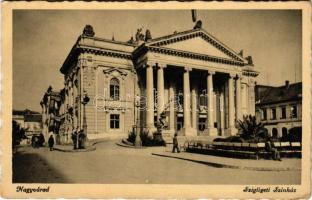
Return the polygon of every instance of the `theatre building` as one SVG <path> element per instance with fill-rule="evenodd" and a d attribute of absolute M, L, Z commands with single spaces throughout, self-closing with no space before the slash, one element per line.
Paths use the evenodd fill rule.
<path fill-rule="evenodd" d="M 87 25 L 72 48 L 60 70 L 64 77 L 64 98 L 62 115 L 67 117 L 62 120 L 62 129 L 69 135 L 75 128 L 82 129 L 84 118 L 87 125 L 87 135 L 89 139 L 125 136 L 132 130 L 134 125 L 138 126 L 141 131 L 147 131 L 151 133 L 156 130 L 155 126 L 161 114 L 165 115 L 165 127 L 163 133 L 169 136 L 176 132 L 182 136 L 217 136 L 232 135 L 238 133 L 235 124 L 236 120 L 247 114 L 255 115 L 255 79 L 258 74 L 253 64 L 251 56 L 244 57 L 243 51 L 236 52 L 200 27 L 196 27 L 192 29 L 152 39 L 149 29 L 144 35 L 139 28 L 135 36 L 126 42 L 105 39 L 96 37 L 92 26 Z M 89 99 L 84 108 L 83 99 L 86 95 Z"/>

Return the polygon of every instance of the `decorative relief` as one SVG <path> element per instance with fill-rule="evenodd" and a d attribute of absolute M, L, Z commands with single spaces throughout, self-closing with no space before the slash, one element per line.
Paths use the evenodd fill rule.
<path fill-rule="evenodd" d="M 125 70 L 121 70 L 117 68 L 108 68 L 110 69 L 103 70 L 103 72 L 106 76 L 107 78 L 111 76 L 114 77 L 120 77 L 122 79 L 124 79 L 124 77 L 127 76 L 127 73 L 123 71 Z"/>

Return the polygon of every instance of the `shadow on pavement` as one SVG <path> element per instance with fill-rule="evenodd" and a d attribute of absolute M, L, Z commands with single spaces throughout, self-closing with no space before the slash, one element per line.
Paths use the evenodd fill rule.
<path fill-rule="evenodd" d="M 35 152 L 36 150 L 40 151 L 42 149 L 36 149 L 30 152 L 22 150 L 24 148 L 21 148 L 13 155 L 12 160 L 12 182 L 15 183 L 65 183 L 69 182 L 60 171 L 52 167 L 44 157 Z"/>

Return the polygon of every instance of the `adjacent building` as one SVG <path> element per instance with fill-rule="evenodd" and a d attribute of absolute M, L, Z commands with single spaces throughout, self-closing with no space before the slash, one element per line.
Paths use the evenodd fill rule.
<path fill-rule="evenodd" d="M 270 86 L 258 85 L 255 87 L 256 99 L 256 106 L 257 116 L 258 120 L 262 122 L 268 130 L 269 134 L 274 137 L 282 137 L 286 135 L 291 128 L 298 127 L 302 126 L 302 82 L 290 84 L 289 81 L 285 81 L 285 85 L 277 87 Z"/>
<path fill-rule="evenodd" d="M 171 135 L 175 133 L 189 137 L 202 136 L 220 136 L 236 134 L 235 121 L 244 115 L 249 114 L 255 115 L 255 79 L 259 73 L 255 69 L 251 56 L 244 57 L 243 51 L 238 53 L 199 26 L 196 26 L 192 29 L 152 39 L 152 33 L 147 29 L 145 35 L 139 28 L 135 37 L 126 42 L 105 39 L 96 37 L 92 26 L 87 25 L 73 46 L 60 70 L 64 77 L 64 89 L 55 97 L 47 92 L 41 105 L 48 105 L 58 109 L 60 113 L 53 113 L 54 118 L 59 115 L 60 127 L 60 135 L 65 137 L 61 140 L 69 142 L 68 138 L 74 129 L 83 129 L 85 120 L 87 127 L 87 135 L 89 139 L 125 136 L 137 125 L 141 131 L 145 131 L 150 134 L 156 130 L 155 126 L 162 112 L 166 115 L 164 134 Z M 44 117 L 43 121 L 54 119 L 49 111 L 50 115 Z M 90 101 L 84 102 L 85 97 L 89 97 Z M 54 103 L 48 99 L 55 99 Z M 49 127 L 45 125 L 44 131 Z"/>
<path fill-rule="evenodd" d="M 61 94 L 59 91 L 53 91 L 53 88 L 50 86 L 45 93 L 40 103 L 40 104 L 42 108 L 42 131 L 46 141 L 48 140 L 49 134 L 50 133 L 54 133 L 55 135 L 56 140 L 58 143 L 60 139 L 59 134 L 59 129 L 61 120 L 60 115 L 60 108 L 62 103 L 62 99 Z"/>
<path fill-rule="evenodd" d="M 12 119 L 14 122 L 15 120 L 21 129 L 22 127 L 25 131 L 26 136 L 30 136 L 36 134 L 40 134 L 42 131 L 42 115 L 38 112 L 26 109 L 24 110 L 13 110 L 13 114 Z"/>

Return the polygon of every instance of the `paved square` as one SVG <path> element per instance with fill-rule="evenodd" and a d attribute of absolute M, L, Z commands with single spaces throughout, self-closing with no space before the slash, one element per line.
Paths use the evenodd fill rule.
<path fill-rule="evenodd" d="M 75 153 L 55 151 L 49 151 L 49 148 L 34 149 L 30 147 L 20 147 L 13 161 L 13 182 L 18 183 L 96 183 L 129 184 L 193 184 L 300 184 L 301 171 L 258 171 L 237 169 L 217 168 L 202 164 L 184 160 L 155 156 L 151 154 L 154 152 L 162 152 L 170 150 L 162 147 L 155 147 L 143 149 L 134 149 L 117 146 L 115 141 L 107 141 L 96 145 L 96 151 Z"/>

